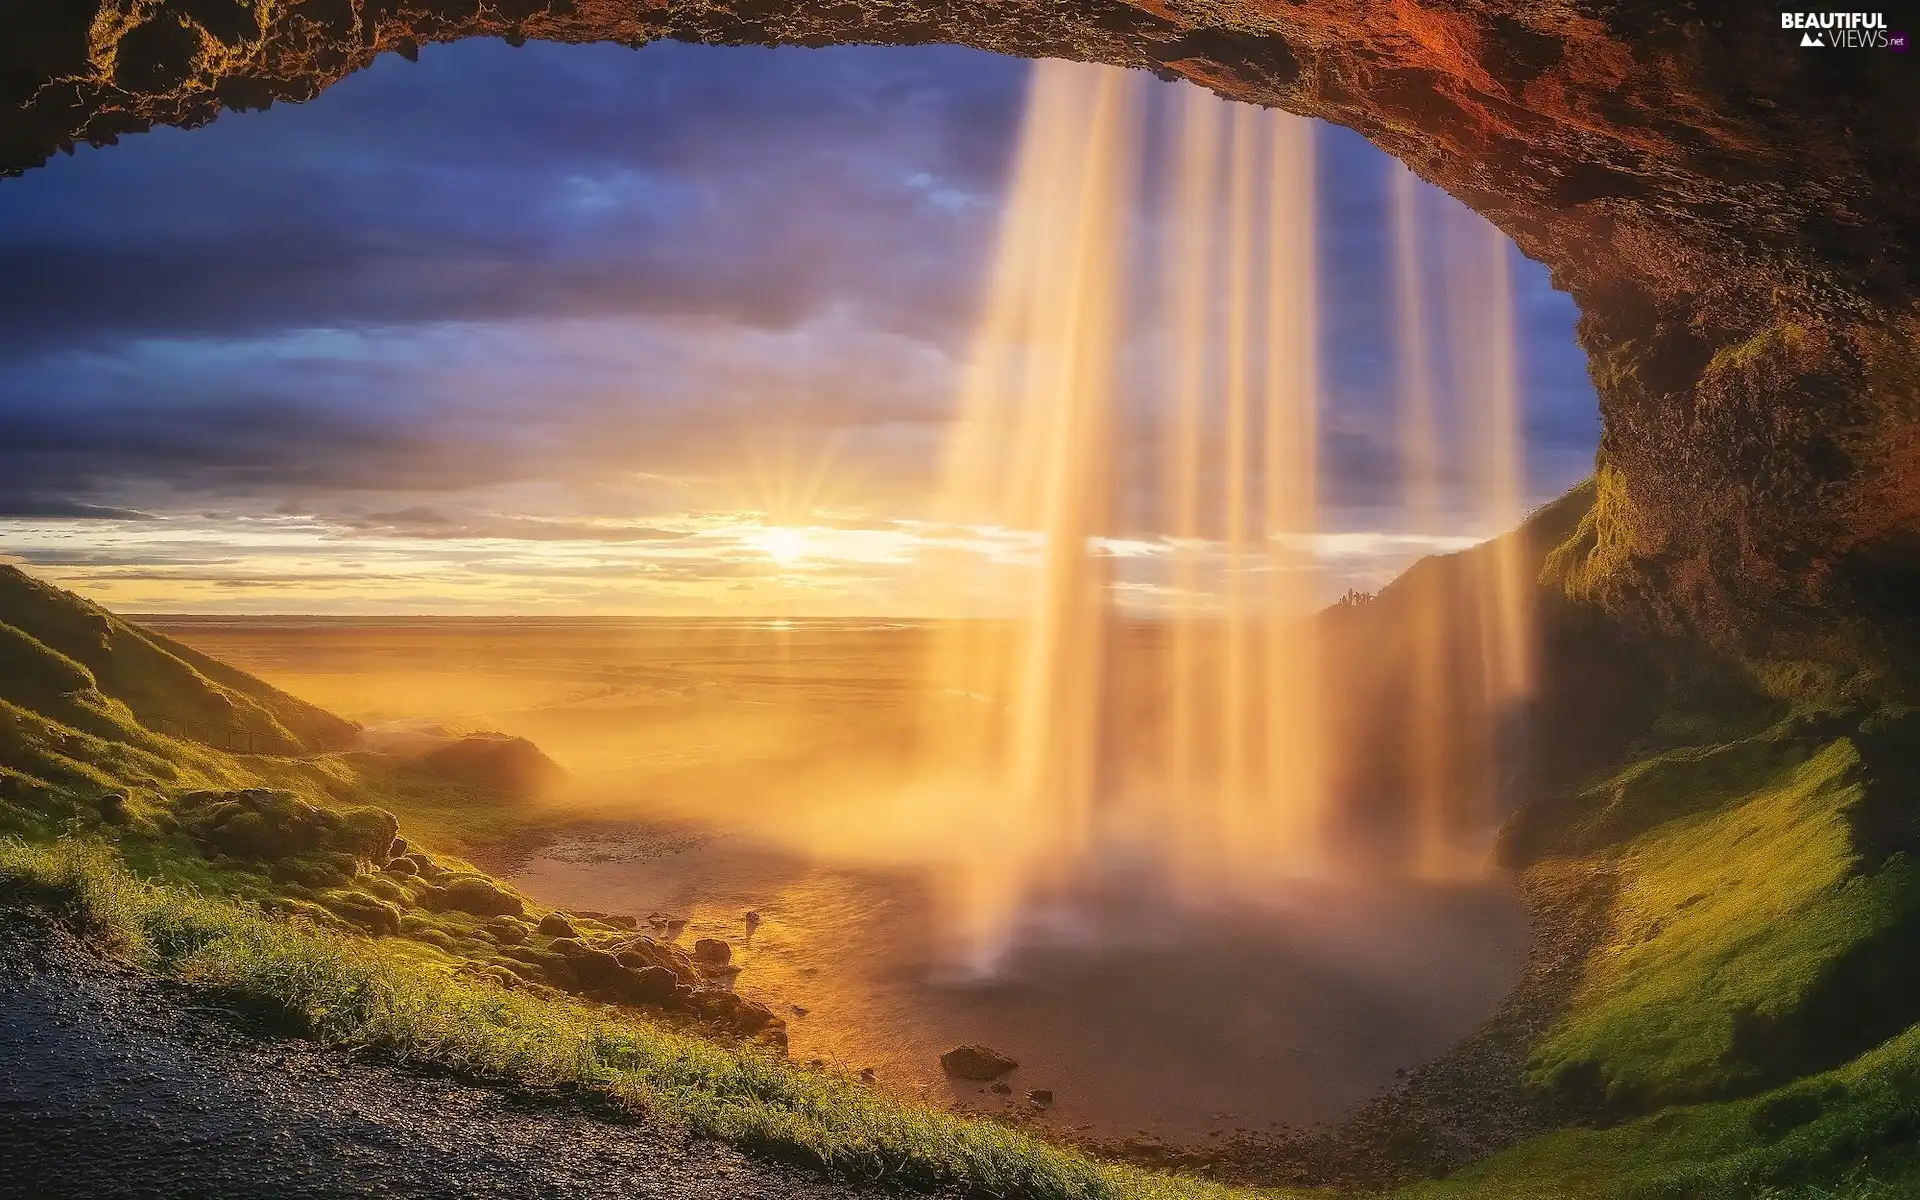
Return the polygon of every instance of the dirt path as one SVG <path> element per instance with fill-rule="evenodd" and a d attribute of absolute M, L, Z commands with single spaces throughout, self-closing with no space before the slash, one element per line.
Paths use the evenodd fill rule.
<path fill-rule="evenodd" d="M 555 1104 L 352 1060 L 298 1041 L 252 1037 L 221 1012 L 195 1007 L 163 986 L 104 966 L 58 932 L 0 914 L 0 1197 L 170 1198 L 191 1196 L 303 1198 L 365 1196 L 404 1197 L 839 1200 L 866 1194 L 789 1167 L 757 1161 L 729 1148 L 644 1126 L 611 1124 Z"/>

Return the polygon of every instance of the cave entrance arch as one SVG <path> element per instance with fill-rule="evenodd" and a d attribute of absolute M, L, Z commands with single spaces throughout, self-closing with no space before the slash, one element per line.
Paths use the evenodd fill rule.
<path fill-rule="evenodd" d="M 105 0 L 15 7 L 0 21 L 0 170 L 18 173 L 79 142 L 103 144 L 156 124 L 201 125 L 226 109 L 305 100 L 387 52 L 415 58 L 424 43 L 480 36 L 639 45 L 661 38 L 725 44 L 956 43 L 1023 57 L 1062 56 L 1182 76 L 1237 100 L 1279 107 L 1353 128 L 1494 222 L 1577 299 L 1604 420 L 1596 504 L 1565 564 L 1568 588 L 1663 628 L 1700 630 L 1727 647 L 1850 657 L 1905 647 L 1920 620 L 1920 390 L 1909 367 L 1920 329 L 1911 232 L 1920 226 L 1920 70 L 1885 50 L 1809 52 L 1770 13 L 1726 0 L 1702 0 L 1678 12 L 1584 1 L 1529 13 L 1487 0 L 1358 7 L 1334 0 L 1228 6 L 1178 0 L 920 0 L 823 5 L 792 0 L 352 0 Z"/>

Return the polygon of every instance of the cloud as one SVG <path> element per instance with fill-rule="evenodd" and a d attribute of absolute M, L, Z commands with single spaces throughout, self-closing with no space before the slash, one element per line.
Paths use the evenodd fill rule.
<path fill-rule="evenodd" d="M 85 503 L 70 499 L 38 495 L 30 493 L 16 494 L 0 491 L 0 517 L 23 518 L 58 518 L 96 520 L 155 520 L 154 514 L 132 509 Z"/>
<path fill-rule="evenodd" d="M 640 581 L 677 604 L 777 570 L 742 531 L 762 522 L 803 527 L 821 548 L 813 580 L 872 582 L 876 604 L 918 553 L 906 531 L 928 516 L 1021 103 L 1026 65 L 960 48 L 792 50 L 472 43 L 430 47 L 417 67 L 389 55 L 309 104 L 231 115 L 200 131 L 161 130 L 0 183 L 0 548 L 61 570 L 126 568 L 213 589 L 254 572 L 277 588 L 347 589 L 357 576 L 393 604 L 486 603 L 481 587 L 559 602 L 565 579 L 607 581 L 593 603 L 629 603 L 623 583 Z M 1324 496 L 1330 527 L 1392 528 L 1400 474 L 1390 248 L 1383 242 L 1387 160 L 1354 134 L 1322 130 L 1320 206 Z M 1598 422 L 1567 299 L 1533 266 L 1517 272 L 1532 492 L 1542 499 L 1588 470 Z M 1150 219 L 1141 228 L 1137 307 L 1144 334 L 1127 346 L 1128 412 L 1154 412 L 1161 381 Z M 1129 479 L 1151 480 L 1157 449 L 1141 440 Z"/>
<path fill-rule="evenodd" d="M 649 525 L 610 521 L 596 522 L 495 514 L 448 514 L 426 505 L 403 510 L 337 518 L 335 524 L 356 534 L 434 539 L 493 539 L 523 541 L 578 541 L 620 543 L 678 541 L 690 536 L 689 532 L 664 529 Z"/>
<path fill-rule="evenodd" d="M 419 68 L 387 57 L 309 106 L 224 116 L 212 131 L 162 131 L 7 182 L 0 203 L 0 352 L 129 336 L 230 336 L 283 327 L 701 312 L 752 325 L 786 327 L 834 305 L 858 305 L 874 320 L 949 332 L 964 317 L 970 266 L 991 229 L 992 206 L 931 203 L 928 195 L 995 196 L 1025 67 L 978 53 L 943 48 L 903 56 L 870 49 L 731 51 L 663 44 L 637 53 L 618 46 L 508 48 L 478 41 L 442 49 Z"/>

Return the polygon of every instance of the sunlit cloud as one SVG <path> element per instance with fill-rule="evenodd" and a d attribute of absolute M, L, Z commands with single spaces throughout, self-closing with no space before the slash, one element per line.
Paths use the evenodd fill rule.
<path fill-rule="evenodd" d="M 413 66 L 383 60 L 309 104 L 234 115 L 195 133 L 165 130 L 0 183 L 0 555 L 119 608 L 137 611 L 870 614 L 929 615 L 1003 609 L 1017 600 L 1044 548 L 1032 531 L 955 523 L 935 513 L 942 459 L 1027 66 L 959 49 L 794 51 L 468 44 Z M 1420 554 L 1456 550 L 1493 531 L 1461 528 L 1422 538 L 1396 530 L 1391 347 L 1380 345 L 1379 154 L 1349 134 L 1329 134 L 1324 157 L 1325 480 L 1326 532 L 1305 548 L 1325 567 L 1327 591 L 1376 587 Z M 1546 499 L 1587 472 L 1598 421 L 1572 335 L 1572 306 L 1536 269 L 1519 280 L 1534 499 Z M 1169 541 L 1129 524 L 1096 544 L 1126 605 L 1163 604 Z M 1129 410 L 1151 413 L 1160 345 L 1150 330 L 1128 357 Z M 967 595 L 940 594 L 928 581 L 954 562 L 977 566 Z M 1155 445 L 1149 421 L 1132 452 L 1149 474 Z"/>

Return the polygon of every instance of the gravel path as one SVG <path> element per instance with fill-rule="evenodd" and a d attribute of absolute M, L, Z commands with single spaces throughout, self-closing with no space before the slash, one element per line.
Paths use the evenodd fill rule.
<path fill-rule="evenodd" d="M 0 914 L 0 1197 L 172 1198 L 177 1197 L 447 1197 L 846 1200 L 863 1192 L 663 1129 L 610 1123 L 539 1100 L 364 1063 L 293 1040 L 253 1037 L 223 1013 L 198 1007 L 161 985 L 103 965 L 58 931 Z"/>

